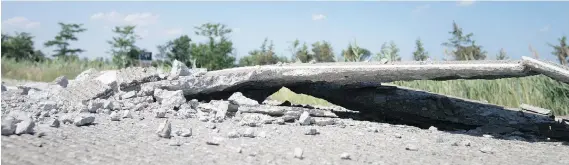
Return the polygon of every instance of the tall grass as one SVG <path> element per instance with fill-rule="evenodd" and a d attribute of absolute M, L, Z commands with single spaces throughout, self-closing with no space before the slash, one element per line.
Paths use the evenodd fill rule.
<path fill-rule="evenodd" d="M 553 110 L 556 115 L 569 115 L 569 85 L 561 83 L 544 76 L 540 75 L 520 78 L 510 78 L 494 80 L 460 80 L 438 81 L 425 80 L 409 81 L 400 81 L 391 83 L 396 85 L 469 99 L 484 101 L 495 104 L 510 107 L 518 107 L 523 103 L 541 107 Z M 90 68 L 100 70 L 117 69 L 113 64 L 90 61 L 81 61 L 65 62 L 56 60 L 37 63 L 31 62 L 17 62 L 13 60 L 2 58 L 1 65 L 2 78 L 49 82 L 62 75 L 64 75 L 71 79 L 75 78 L 79 73 Z M 333 105 L 325 100 L 302 94 L 296 94 L 285 87 L 271 96 L 270 98 L 283 101 L 286 100 L 296 104 L 329 105 Z M 163 67 L 163 71 L 168 71 L 170 67 Z"/>

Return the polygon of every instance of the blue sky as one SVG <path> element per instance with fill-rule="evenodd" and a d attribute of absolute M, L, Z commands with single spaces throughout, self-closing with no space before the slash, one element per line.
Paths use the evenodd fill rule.
<path fill-rule="evenodd" d="M 331 43 L 337 56 L 352 41 L 357 40 L 358 45 L 368 49 L 374 53 L 379 52 L 381 44 L 392 40 L 400 47 L 403 60 L 411 60 L 415 39 L 419 37 L 423 40 L 426 49 L 434 59 L 442 59 L 444 47 L 440 45 L 451 37 L 448 33 L 451 29 L 453 20 L 459 24 L 465 32 L 474 33 L 474 38 L 489 54 L 492 60 L 500 49 L 504 48 L 511 58 L 518 59 L 522 56 L 531 56 L 528 47 L 531 43 L 543 59 L 555 60 L 547 43 L 557 43 L 558 38 L 569 33 L 569 2 L 427 2 L 308 2 L 157 2 L 2 2 L 2 33 L 29 32 L 36 37 L 36 47 L 51 55 L 51 49 L 42 47 L 44 42 L 54 37 L 59 30 L 57 22 L 74 23 L 81 23 L 89 30 L 78 35 L 79 40 L 71 45 L 87 50 L 79 56 L 86 57 L 111 57 L 107 52 L 110 46 L 105 42 L 113 37 L 111 27 L 118 25 L 137 25 L 137 33 L 143 38 L 137 42 L 138 46 L 156 52 L 156 45 L 162 44 L 183 34 L 188 34 L 195 42 L 204 40 L 195 36 L 193 27 L 209 22 L 217 22 L 225 24 L 235 31 L 229 36 L 234 43 L 238 57 L 246 56 L 248 51 L 259 48 L 265 36 L 274 41 L 276 52 L 280 55 L 290 56 L 289 47 L 291 41 L 298 39 L 309 44 L 319 40 L 325 40 Z"/>

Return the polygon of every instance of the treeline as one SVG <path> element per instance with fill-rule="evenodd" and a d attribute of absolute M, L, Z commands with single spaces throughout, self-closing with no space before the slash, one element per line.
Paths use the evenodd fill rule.
<path fill-rule="evenodd" d="M 196 35 L 208 38 L 202 43 L 195 42 L 187 35 L 182 35 L 157 47 L 159 51 L 156 55 L 157 59 L 153 61 L 153 66 L 168 65 L 175 59 L 184 63 L 188 66 L 201 67 L 215 70 L 239 66 L 275 64 L 279 62 L 336 62 L 343 61 L 347 62 L 370 61 L 401 61 L 401 56 L 396 42 L 382 43 L 380 52 L 374 54 L 365 48 L 358 46 L 356 41 L 351 42 L 342 50 L 340 55 L 336 56 L 332 47 L 328 41 L 318 41 L 310 45 L 297 39 L 291 42 L 289 48 L 290 56 L 278 55 L 274 49 L 273 41 L 265 38 L 258 49 L 249 51 L 247 55 L 238 60 L 235 57 L 233 42 L 227 37 L 232 31 L 228 26 L 218 23 L 208 23 L 193 28 Z M 79 59 L 79 54 L 84 52 L 84 49 L 70 47 L 71 42 L 78 41 L 77 34 L 87 31 L 82 24 L 74 24 L 58 23 L 61 29 L 59 33 L 55 35 L 53 39 L 42 44 L 46 47 L 55 48 L 49 58 L 41 51 L 34 48 L 33 36 L 25 32 L 16 32 L 12 35 L 2 33 L 2 57 L 22 61 L 22 60 L 40 62 L 48 60 L 57 60 L 72 61 L 81 60 L 88 61 L 88 59 Z M 111 30 L 116 35 L 111 39 L 107 41 L 109 48 L 108 52 L 111 56 L 112 61 L 107 58 L 98 58 L 90 61 L 102 64 L 114 65 L 120 68 L 137 65 L 138 55 L 147 49 L 138 47 L 136 42 L 141 38 L 135 34 L 135 26 L 118 26 Z M 486 60 L 489 54 L 472 39 L 474 33 L 466 33 L 457 23 L 453 22 L 449 40 L 441 44 L 446 47 L 444 60 Z M 566 42 L 566 37 L 564 36 L 557 40 L 559 45 L 549 44 L 553 49 L 552 54 L 556 56 L 562 65 L 567 65 L 569 61 L 569 46 Z M 413 60 L 422 61 L 430 59 L 428 50 L 426 51 L 420 38 L 415 41 L 415 50 L 412 54 Z M 510 58 L 502 48 L 494 58 L 501 60 Z"/>

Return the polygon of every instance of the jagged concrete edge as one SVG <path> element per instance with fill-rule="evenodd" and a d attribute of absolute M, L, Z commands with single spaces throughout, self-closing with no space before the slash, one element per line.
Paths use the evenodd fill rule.
<path fill-rule="evenodd" d="M 368 114 L 376 114 L 368 117 L 382 117 L 385 119 L 412 124 L 427 125 L 434 125 L 445 123 L 443 126 L 454 128 L 492 127 L 501 128 L 513 128 L 525 132 L 530 132 L 556 138 L 565 139 L 569 139 L 569 125 L 558 123 L 550 116 L 533 113 L 525 112 L 518 109 L 509 108 L 482 102 L 418 90 L 403 87 L 391 88 L 385 88 L 373 90 L 373 88 L 361 89 L 345 89 L 340 86 L 322 83 L 317 84 L 298 86 L 286 86 L 292 91 L 317 97 L 324 99 L 336 105 Z"/>
<path fill-rule="evenodd" d="M 523 62 L 524 60 L 524 65 L 532 70 L 533 70 L 540 73 L 553 79 L 564 83 L 569 84 L 569 70 L 558 65 L 550 63 L 531 58 L 531 57 L 522 56 Z"/>

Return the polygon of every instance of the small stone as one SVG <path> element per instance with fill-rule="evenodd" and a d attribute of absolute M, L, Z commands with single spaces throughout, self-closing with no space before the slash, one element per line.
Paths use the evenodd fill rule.
<path fill-rule="evenodd" d="M 436 131 L 438 131 L 438 128 L 433 126 L 430 126 L 428 129 L 433 132 Z"/>
<path fill-rule="evenodd" d="M 227 137 L 230 138 L 236 138 L 240 137 L 240 134 L 236 131 L 231 131 L 227 133 Z"/>
<path fill-rule="evenodd" d="M 237 153 L 242 153 L 242 147 L 239 147 L 236 149 Z"/>
<path fill-rule="evenodd" d="M 300 148 L 295 148 L 294 151 L 294 158 L 303 159 L 303 150 Z"/>
<path fill-rule="evenodd" d="M 266 138 L 267 136 L 265 131 L 262 131 L 257 135 L 262 138 Z"/>
<path fill-rule="evenodd" d="M 379 131 L 379 129 L 374 127 L 368 127 L 367 130 L 369 132 L 378 133 Z"/>
<path fill-rule="evenodd" d="M 285 120 L 282 118 L 278 118 L 276 119 L 272 122 L 273 124 L 284 125 L 285 124 Z"/>
<path fill-rule="evenodd" d="M 411 151 L 418 151 L 419 150 L 417 146 L 413 145 L 407 145 L 406 150 Z"/>
<path fill-rule="evenodd" d="M 122 99 L 128 99 L 133 97 L 136 96 L 136 91 L 131 91 L 124 93 L 121 98 Z"/>
<path fill-rule="evenodd" d="M 346 153 L 343 153 L 340 155 L 341 159 L 346 160 L 350 160 L 351 159 L 350 154 Z"/>
<path fill-rule="evenodd" d="M 62 76 L 58 77 L 53 81 L 54 83 L 59 85 L 64 88 L 66 88 L 67 87 L 69 82 L 66 76 Z"/>
<path fill-rule="evenodd" d="M 156 118 L 164 118 L 166 115 L 166 110 L 164 109 L 158 109 L 154 111 L 154 114 Z"/>
<path fill-rule="evenodd" d="M 110 120 L 113 121 L 120 121 L 120 117 L 118 113 L 114 111 L 113 111 L 110 116 Z"/>
<path fill-rule="evenodd" d="M 170 138 L 171 136 L 171 124 L 169 120 L 165 120 L 159 127 L 156 133 L 157 133 L 158 136 L 164 138 Z"/>
<path fill-rule="evenodd" d="M 44 132 L 40 132 L 35 134 L 37 135 L 36 136 L 39 138 L 46 136 L 46 133 Z"/>
<path fill-rule="evenodd" d="M 18 123 L 17 122 L 15 133 L 16 135 L 27 134 L 32 134 L 35 126 L 35 124 L 31 118 L 27 118 L 22 121 Z"/>
<path fill-rule="evenodd" d="M 190 128 L 191 129 L 187 129 L 183 131 L 178 135 L 184 137 L 188 137 L 192 136 L 192 129 Z"/>
<path fill-rule="evenodd" d="M 312 120 L 312 122 L 316 125 L 321 126 L 334 125 L 335 123 L 335 119 L 333 118 L 318 117 L 314 117 Z"/>
<path fill-rule="evenodd" d="M 208 124 L 210 125 L 206 125 L 206 128 L 212 129 L 216 129 L 217 128 L 215 124 Z"/>
<path fill-rule="evenodd" d="M 219 145 L 223 139 L 219 137 L 213 137 L 206 141 L 206 144 L 211 145 Z"/>
<path fill-rule="evenodd" d="M 104 109 L 100 112 L 104 114 L 105 114 L 109 115 L 113 112 L 109 109 Z"/>
<path fill-rule="evenodd" d="M 60 126 L 60 122 L 56 117 L 51 123 L 49 126 L 51 127 L 58 128 Z"/>
<path fill-rule="evenodd" d="M 308 128 L 304 134 L 307 135 L 314 135 L 321 134 L 316 130 L 318 129 L 313 128 L 309 128 L 309 130 Z"/>
<path fill-rule="evenodd" d="M 312 122 L 312 120 L 309 113 L 306 111 L 304 111 L 301 115 L 299 119 L 300 126 L 301 125 L 310 125 Z"/>
<path fill-rule="evenodd" d="M 481 136 L 484 136 L 482 137 L 489 138 L 493 138 L 494 136 L 486 134 L 485 134 Z"/>
<path fill-rule="evenodd" d="M 397 133 L 393 135 L 395 136 L 393 137 L 398 138 L 402 138 L 402 135 L 398 133 Z"/>
<path fill-rule="evenodd" d="M 124 112 L 123 110 L 123 114 L 122 118 L 133 118 L 132 114 L 130 110 L 125 110 Z"/>
<path fill-rule="evenodd" d="M 90 115 L 77 115 L 79 116 L 75 117 L 74 122 L 73 120 L 74 125 L 79 126 L 85 126 L 91 124 L 95 121 L 95 117 Z"/>
<path fill-rule="evenodd" d="M 494 154 L 493 148 L 486 146 L 484 147 L 483 147 L 479 150 L 483 153 L 492 154 Z"/>
<path fill-rule="evenodd" d="M 247 128 L 241 135 L 244 137 L 248 137 L 253 138 L 255 137 L 254 130 L 251 128 Z"/>
<path fill-rule="evenodd" d="M 181 146 L 181 142 L 177 139 L 174 139 L 170 140 L 168 144 L 170 145 L 168 146 Z"/>
<path fill-rule="evenodd" d="M 456 146 L 471 146 L 471 141 L 467 140 L 461 140 L 456 142 L 455 142 L 451 145 Z"/>

